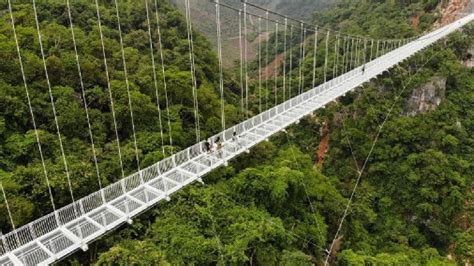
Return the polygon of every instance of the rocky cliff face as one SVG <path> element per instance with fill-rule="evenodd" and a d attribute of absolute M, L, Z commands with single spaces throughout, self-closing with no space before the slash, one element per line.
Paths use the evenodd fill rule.
<path fill-rule="evenodd" d="M 407 101 L 405 108 L 404 113 L 409 116 L 414 116 L 419 113 L 423 113 L 434 110 L 440 105 L 445 96 L 446 86 L 446 77 L 433 77 L 430 81 L 423 85 L 413 91 L 411 96 Z"/>

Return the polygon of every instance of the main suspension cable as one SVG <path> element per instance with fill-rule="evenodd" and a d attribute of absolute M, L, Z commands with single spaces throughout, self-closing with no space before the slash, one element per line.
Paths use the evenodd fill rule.
<path fill-rule="evenodd" d="M 12 9 L 11 0 L 7 0 L 8 2 L 8 8 L 10 16 L 13 33 L 21 73 L 26 95 L 28 105 L 34 131 L 39 153 L 45 179 L 51 204 L 56 217 L 56 220 L 59 226 L 59 220 L 57 216 L 55 203 L 49 179 L 48 173 L 45 162 L 43 153 L 36 122 L 31 101 L 31 98 L 29 93 L 29 89 L 24 69 L 24 66 L 17 34 L 16 29 L 15 22 Z"/>
<path fill-rule="evenodd" d="M 109 96 L 111 107 L 113 121 L 117 144 L 117 148 L 122 177 L 123 179 L 125 176 L 122 157 L 120 145 L 116 115 L 115 110 L 114 99 L 113 97 L 111 85 L 106 53 L 102 28 L 101 19 L 98 0 L 95 0 L 95 2 L 98 24 L 100 37 L 103 57 L 107 87 L 109 94 Z"/>
<path fill-rule="evenodd" d="M 42 42 L 42 34 L 41 36 L 39 21 L 37 13 L 36 4 L 36 0 L 32 1 L 33 6 L 33 10 L 35 19 L 36 27 L 40 49 L 43 65 L 44 70 L 47 83 L 50 101 L 52 108 L 53 115 L 60 147 L 64 168 L 72 201 L 75 202 L 75 200 L 71 182 L 68 166 L 67 160 L 65 154 L 58 122 L 55 103 L 54 98 L 52 93 L 52 89 L 49 77 L 45 55 Z"/>
<path fill-rule="evenodd" d="M 71 33 L 73 45 L 74 50 L 75 54 L 76 65 L 78 73 L 79 81 L 81 89 L 82 96 L 84 108 L 86 116 L 86 120 L 88 127 L 88 131 L 91 144 L 92 151 L 93 157 L 97 178 L 98 184 L 101 191 L 102 189 L 102 183 L 98 164 L 97 153 L 95 147 L 95 143 L 91 123 L 88 105 L 88 101 L 85 93 L 85 89 L 79 57 L 78 52 L 76 39 L 74 31 L 74 26 L 71 12 L 70 1 L 66 0 L 67 11 L 68 15 Z"/>

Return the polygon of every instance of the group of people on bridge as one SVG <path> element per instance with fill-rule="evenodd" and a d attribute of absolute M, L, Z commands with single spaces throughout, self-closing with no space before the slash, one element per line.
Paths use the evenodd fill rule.
<path fill-rule="evenodd" d="M 210 153 L 219 152 L 221 151 L 224 145 L 223 139 L 219 136 L 215 139 L 214 143 L 211 138 L 210 138 L 204 142 L 204 145 L 206 152 Z M 234 131 L 232 137 L 231 141 L 238 147 L 240 146 L 238 140 L 238 136 L 236 131 Z"/>

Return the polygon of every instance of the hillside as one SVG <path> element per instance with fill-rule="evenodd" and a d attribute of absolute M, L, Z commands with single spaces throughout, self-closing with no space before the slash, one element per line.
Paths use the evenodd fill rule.
<path fill-rule="evenodd" d="M 323 265 L 327 255 L 331 265 L 468 265 L 474 261 L 474 110 L 474 71 L 473 66 L 474 26 L 470 25 L 402 63 L 303 119 L 203 178 L 204 184 L 196 183 L 174 193 L 169 201 L 164 201 L 89 245 L 88 251 L 78 251 L 57 264 L 64 265 L 259 265 L 304 266 Z M 80 62 L 83 70 L 85 93 L 81 91 L 65 4 L 63 0 L 50 0 L 37 2 L 46 55 L 58 120 L 76 199 L 99 189 L 98 179 L 104 186 L 121 179 L 119 150 L 122 154 L 125 176 L 195 143 L 195 104 L 190 71 L 186 23 L 182 10 L 183 0 L 159 0 L 157 10 L 160 20 L 167 91 L 166 98 L 162 72 L 157 74 L 159 84 L 154 83 L 152 54 L 161 70 L 160 52 L 150 51 L 145 2 L 120 1 L 125 60 L 128 66 L 127 75 L 124 67 L 114 6 L 108 1 L 99 1 L 105 44 L 103 56 L 95 6 L 91 1 L 72 1 Z M 51 101 L 42 61 L 31 3 L 16 2 L 13 9 L 25 64 L 25 72 L 45 161 L 44 168 L 39 155 L 6 3 L 0 2 L 0 181 L 5 189 L 16 227 L 51 212 L 50 193 L 59 207 L 71 202 Z M 328 27 L 373 38 L 409 38 L 437 27 L 468 7 L 456 8 L 458 0 L 339 0 L 326 7 L 327 1 L 291 0 L 254 0 L 278 11 L 299 16 Z M 201 140 L 220 130 L 219 66 L 214 46 L 215 39 L 214 10 L 208 0 L 190 0 L 195 25 L 194 42 Z M 227 126 L 242 121 L 246 114 L 239 109 L 240 91 L 239 76 L 233 63 L 238 56 L 238 22 L 233 11 L 223 11 L 226 67 L 224 90 Z M 282 85 L 283 75 L 277 72 L 262 88 L 257 81 L 255 21 L 250 21 L 246 39 L 249 43 L 249 115 L 257 114 L 260 94 L 273 96 L 275 81 Z M 273 32 L 265 32 L 263 42 L 278 45 L 267 54 L 276 60 L 265 67 L 284 66 L 290 71 L 289 55 L 283 56 L 283 46 Z M 300 47 L 297 31 L 293 37 L 292 72 L 287 74 L 288 90 L 298 90 L 300 58 L 296 54 Z M 316 50 L 315 78 L 318 85 L 324 81 L 324 56 L 335 62 L 335 49 L 328 52 L 320 44 Z M 304 89 L 309 89 L 313 72 L 313 48 L 301 60 Z M 335 241 L 335 248 L 328 252 L 360 172 L 361 178 L 347 216 Z M 0 195 L 0 231 L 12 231 L 5 201 Z M 87 101 L 95 147 L 91 147 L 84 105 Z M 152 44 L 158 45 L 157 25 L 153 21 Z M 51 193 L 45 181 L 45 167 L 51 183 Z M 115 134 L 114 107 L 119 134 Z M 327 46 L 335 47 L 335 34 Z M 241 0 L 227 0 L 235 6 Z M 108 86 L 106 68 L 111 72 Z M 134 147 L 135 129 L 138 149 Z M 115 101 L 115 108 L 109 98 L 109 93 Z M 135 125 L 130 121 L 134 110 Z M 126 78 L 130 84 L 130 100 Z M 164 127 L 158 120 L 162 115 Z"/>
<path fill-rule="evenodd" d="M 335 0 L 330 1 L 316 0 L 255 0 L 250 2 L 275 11 L 301 20 L 310 21 L 314 10 L 323 10 L 337 1 Z M 235 66 L 235 62 L 240 59 L 239 48 L 239 42 L 238 19 L 237 12 L 223 7 L 221 8 L 223 43 L 223 51 L 226 56 L 223 61 L 227 69 Z M 190 2 L 193 22 L 198 30 L 202 33 L 216 46 L 216 38 L 215 9 L 213 4 L 210 4 L 209 0 L 196 0 Z M 257 53 L 258 47 L 258 43 L 254 33 L 257 29 L 257 20 L 250 18 L 248 22 L 247 37 L 246 39 L 248 47 L 248 59 L 254 59 Z M 241 0 L 223 0 L 222 3 L 241 9 Z M 180 10 L 184 13 L 184 0 L 171 0 Z M 249 7 L 250 12 L 263 16 L 266 16 L 262 11 Z M 262 39 L 265 40 L 269 37 L 264 31 Z M 284 21 L 279 16 L 277 20 Z M 265 29 L 263 25 L 263 32 Z"/>

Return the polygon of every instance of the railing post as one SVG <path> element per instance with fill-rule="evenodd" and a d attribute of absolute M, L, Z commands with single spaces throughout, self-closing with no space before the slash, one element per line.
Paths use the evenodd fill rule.
<path fill-rule="evenodd" d="M 7 248 L 7 243 L 5 239 L 5 235 L 1 232 L 0 233 L 0 237 L 2 242 L 3 248 L 3 254 L 1 255 L 8 253 L 6 252 L 10 251 L 8 247 Z"/>
<path fill-rule="evenodd" d="M 176 158 L 174 157 L 176 157 L 174 153 L 171 158 L 172 158 L 172 162 L 174 167 L 178 166 L 176 164 Z"/>

